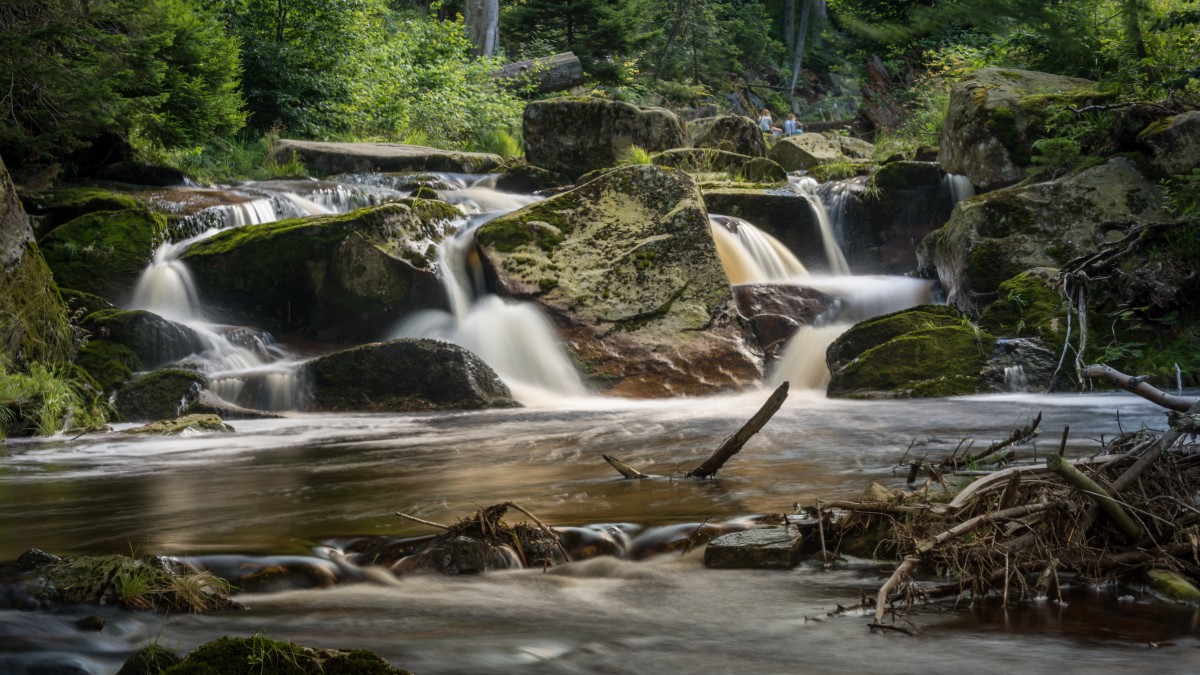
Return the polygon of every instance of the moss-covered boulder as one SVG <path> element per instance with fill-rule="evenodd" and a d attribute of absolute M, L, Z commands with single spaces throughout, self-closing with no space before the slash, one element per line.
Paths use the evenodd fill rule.
<path fill-rule="evenodd" d="M 68 312 L 78 317 L 85 317 L 98 311 L 115 309 L 116 307 L 113 303 L 97 295 L 67 288 L 60 288 L 60 294 Z"/>
<path fill-rule="evenodd" d="M 504 164 L 499 154 L 451 151 L 427 147 L 392 143 L 346 143 L 279 139 L 272 145 L 271 154 L 282 163 L 294 158 L 302 162 L 309 173 L 317 176 L 361 172 L 409 172 L 432 171 L 463 173 L 486 173 Z"/>
<path fill-rule="evenodd" d="M 375 654 L 365 650 L 348 650 L 316 649 L 271 639 L 259 634 L 248 638 L 224 637 L 200 646 L 188 654 L 183 661 L 162 671 L 162 675 L 408 675 L 408 671 L 399 670 Z"/>
<path fill-rule="evenodd" d="M 44 605 L 91 603 L 96 604 L 116 604 L 129 609 L 196 613 L 239 607 L 229 598 L 230 586 L 210 574 L 175 570 L 163 559 L 140 560 L 121 555 L 57 557 L 34 550 L 22 556 L 18 565 L 20 572 L 17 578 L 3 580 L 12 583 L 15 590 Z"/>
<path fill-rule="evenodd" d="M 664 396 L 707 393 L 745 385 L 759 378 L 759 360 L 747 350 L 747 329 L 736 313 L 730 288 L 714 245 L 700 192 L 695 182 L 682 171 L 643 165 L 613 170 L 573 190 L 491 221 L 477 231 L 477 243 L 490 285 L 502 294 L 535 301 L 547 312 L 597 388 L 619 395 Z"/>
<path fill-rule="evenodd" d="M 189 432 L 209 432 L 228 433 L 234 431 L 233 427 L 225 423 L 217 414 L 190 414 L 179 417 L 164 419 L 128 430 L 124 433 L 151 435 L 179 435 Z"/>
<path fill-rule="evenodd" d="M 102 339 L 90 339 L 80 348 L 76 357 L 76 365 L 95 380 L 101 391 L 111 392 L 131 378 L 133 373 L 143 370 L 142 361 L 133 350 L 119 343 Z"/>
<path fill-rule="evenodd" d="M 1139 140 L 1150 148 L 1152 154 L 1151 161 L 1158 172 L 1163 175 L 1185 174 L 1200 166 L 1200 111 L 1192 111 L 1167 118 L 1149 126 L 1139 134 Z"/>
<path fill-rule="evenodd" d="M 835 135 L 832 139 L 838 146 L 844 156 L 852 160 L 871 160 L 875 155 L 876 149 L 873 143 L 855 137 L 842 135 Z"/>
<path fill-rule="evenodd" d="M 831 378 L 827 392 L 830 397 L 849 398 L 873 398 L 941 397 L 995 391 L 996 387 L 984 377 L 983 372 L 994 346 L 995 338 L 970 326 L 958 325 L 944 325 L 919 328 L 893 337 L 862 352 L 837 370 L 831 369 Z M 855 340 L 855 327 L 846 332 L 850 340 Z"/>
<path fill-rule="evenodd" d="M 26 215 L 18 201 L 15 188 L 4 164 L 0 159 L 0 350 L 18 363 L 32 362 L 61 363 L 69 360 L 72 354 L 72 333 L 56 283 L 39 248 L 34 242 L 33 233 Z"/>
<path fill-rule="evenodd" d="M 780 164 L 786 171 L 807 170 L 819 165 L 848 161 L 838 142 L 820 133 L 806 133 L 783 138 L 777 141 L 767 154 L 768 158 Z"/>
<path fill-rule="evenodd" d="M 767 149 L 763 133 L 755 121 L 748 117 L 733 114 L 695 119 L 687 122 L 686 127 L 695 148 L 711 148 L 754 157 L 766 157 Z"/>
<path fill-rule="evenodd" d="M 177 417 L 199 398 L 200 392 L 206 385 L 205 375 L 194 371 L 179 369 L 165 369 L 147 373 L 127 382 L 117 390 L 113 405 L 121 416 L 130 421 L 153 421 Z"/>
<path fill-rule="evenodd" d="M 117 211 L 142 208 L 146 206 L 144 202 L 131 195 L 96 187 L 61 187 L 22 195 L 22 204 L 33 219 L 39 236 L 82 215 L 99 211 Z"/>
<path fill-rule="evenodd" d="M 674 148 L 653 155 L 652 163 L 658 166 L 675 168 L 691 172 L 737 172 L 745 162 L 752 158 L 748 155 L 710 148 Z"/>
<path fill-rule="evenodd" d="M 987 307 L 981 314 L 978 322 L 981 327 L 994 334 L 1003 337 L 1037 337 L 1050 344 L 1059 343 L 1064 339 L 1067 320 L 1066 302 L 1061 293 L 1055 286 L 1058 280 L 1058 270 L 1053 268 L 1036 268 L 1021 273 L 1001 283 L 999 287 L 998 299 Z"/>
<path fill-rule="evenodd" d="M 965 316 L 954 308 L 943 305 L 922 305 L 870 319 L 859 323 L 836 339 L 827 349 L 826 360 L 831 372 L 836 372 L 849 364 L 861 354 L 893 339 L 920 329 L 954 326 L 962 326 L 966 320 Z"/>
<path fill-rule="evenodd" d="M 703 198 L 709 213 L 738 217 L 752 223 L 755 227 L 777 239 L 807 267 L 814 270 L 828 269 L 828 261 L 824 251 L 819 224 L 807 199 L 790 189 L 720 186 L 703 187 Z"/>
<path fill-rule="evenodd" d="M 152 644 L 139 649 L 127 658 L 117 675 L 159 675 L 163 671 L 177 664 L 182 660 L 174 651 L 156 644 Z"/>
<path fill-rule="evenodd" d="M 986 190 L 1014 184 L 1022 179 L 1033 155 L 1033 143 L 1049 134 L 1045 124 L 1057 106 L 1070 105 L 1082 106 L 1098 98 L 1093 84 L 1088 80 L 1015 69 L 986 68 L 967 76 L 953 87 L 942 133 L 939 161 L 946 172 L 967 175 L 974 184 Z"/>
<path fill-rule="evenodd" d="M 685 127 L 671 111 L 658 108 L 639 108 L 627 103 L 602 99 L 564 98 L 532 102 L 527 105 L 523 117 L 523 135 L 526 158 L 532 164 L 575 178 L 593 170 L 617 165 L 622 154 L 634 145 L 653 152 L 688 146 Z"/>
<path fill-rule="evenodd" d="M 1056 267 L 1076 257 L 1092 251 L 1107 239 L 1109 222 L 1152 221 L 1162 217 L 1161 195 L 1157 186 L 1140 174 L 1129 159 L 1119 158 L 1054 181 L 982 194 L 959 203 L 947 224 L 924 239 L 918 252 L 923 269 L 935 271 L 952 305 L 973 316 L 999 297 L 1001 283 L 1024 271 L 1038 267 Z"/>
<path fill-rule="evenodd" d="M 305 365 L 305 376 L 311 388 L 312 409 L 326 411 L 408 412 L 414 411 L 511 407 L 515 405 L 508 389 L 491 368 L 474 354 L 453 344 L 427 339 L 399 339 L 386 342 L 364 345 L 318 358 Z"/>
<path fill-rule="evenodd" d="M 62 286 L 97 295 L 119 306 L 129 298 L 140 275 L 152 258 L 154 250 L 168 238 L 166 215 L 143 208 L 133 208 L 116 211 L 99 211 L 88 213 L 59 226 L 42 237 L 39 244 L 58 283 Z"/>
<path fill-rule="evenodd" d="M 129 348 L 140 359 L 140 368 L 151 369 L 183 358 L 204 349 L 205 345 L 199 334 L 187 326 L 168 320 L 156 314 L 142 310 L 128 310 L 110 309 L 96 312 L 86 316 L 81 323 L 96 338 L 111 341 Z"/>
<path fill-rule="evenodd" d="M 189 266 L 208 307 L 233 323 L 258 326 L 276 335 L 314 336 L 327 340 L 352 343 L 377 338 L 401 314 L 418 309 L 445 308 L 446 300 L 433 268 L 436 243 L 453 230 L 461 215 L 454 207 L 443 202 L 410 199 L 338 215 L 291 219 L 223 232 L 188 248 L 182 258 Z"/>
<path fill-rule="evenodd" d="M 762 157 L 755 157 L 743 163 L 737 170 L 736 174 L 738 178 L 753 183 L 784 183 L 787 179 L 787 172 L 775 161 Z"/>

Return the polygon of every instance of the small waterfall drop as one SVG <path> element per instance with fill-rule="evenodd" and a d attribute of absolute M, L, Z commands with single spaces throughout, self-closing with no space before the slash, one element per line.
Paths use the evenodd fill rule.
<path fill-rule="evenodd" d="M 850 275 L 851 271 L 838 240 L 837 232 L 834 227 L 834 222 L 818 190 L 819 185 L 815 179 L 808 177 L 794 177 L 789 179 L 789 184 L 792 189 L 808 201 L 821 232 L 823 245 L 830 268 L 831 273 L 835 275 Z M 839 215 L 844 213 L 844 207 L 838 207 Z"/>
<path fill-rule="evenodd" d="M 1007 391 L 1017 393 L 1029 392 L 1032 388 L 1030 380 L 1022 364 L 1004 367 L 1004 380 Z"/>
<path fill-rule="evenodd" d="M 501 214 L 537 200 L 533 197 L 500 193 L 481 184 L 443 193 L 447 200 L 474 214 L 467 226 L 439 245 L 439 270 L 452 312 L 428 310 L 413 313 L 403 319 L 393 332 L 392 337 L 427 337 L 452 342 L 477 354 L 505 380 L 516 399 L 528 404 L 563 396 L 586 396 L 588 391 L 564 350 L 552 325 L 532 303 L 507 300 L 488 292 L 484 283 L 482 264 L 475 248 L 475 232 L 478 227 Z"/>
<path fill-rule="evenodd" d="M 790 279 L 809 276 L 809 272 L 790 250 L 775 238 L 739 218 L 719 215 L 709 215 L 709 223 L 719 257 L 731 284 L 738 284 L 786 281 Z"/>
<path fill-rule="evenodd" d="M 963 175 L 947 173 L 943 175 L 942 181 L 944 190 L 950 197 L 952 206 L 975 195 L 975 189 L 969 178 Z"/>

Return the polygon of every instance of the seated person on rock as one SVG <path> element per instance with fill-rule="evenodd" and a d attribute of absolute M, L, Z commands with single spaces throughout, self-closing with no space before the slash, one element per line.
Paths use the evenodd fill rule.
<path fill-rule="evenodd" d="M 796 135 L 804 133 L 804 129 L 798 121 L 794 113 L 788 113 L 783 128 L 783 135 L 786 136 Z"/>
<path fill-rule="evenodd" d="M 758 124 L 761 131 L 765 134 L 778 135 L 781 133 L 781 129 L 773 125 L 773 121 L 771 113 L 768 108 L 762 108 L 760 116 L 758 120 Z"/>

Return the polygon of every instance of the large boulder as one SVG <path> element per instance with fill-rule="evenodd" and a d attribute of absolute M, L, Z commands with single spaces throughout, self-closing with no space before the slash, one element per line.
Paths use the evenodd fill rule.
<path fill-rule="evenodd" d="M 208 384 L 205 375 L 194 371 L 181 369 L 163 369 L 144 374 L 127 382 L 117 390 L 113 403 L 118 413 L 127 420 L 149 422 L 178 417 L 200 398 L 201 390 Z"/>
<path fill-rule="evenodd" d="M 708 220 L 697 184 L 684 172 L 640 164 L 612 171 L 572 190 L 491 221 L 477 231 L 477 243 L 490 285 L 501 294 L 536 301 L 549 315 L 597 388 L 619 395 L 660 396 L 704 394 L 748 384 L 760 378 L 758 358 L 748 351 L 746 326 L 736 315 L 731 291 L 711 236 Z"/>
<path fill-rule="evenodd" d="M 280 139 L 272 147 L 272 155 L 282 163 L 294 158 L 302 162 L 309 173 L 317 175 L 364 172 L 408 172 L 435 171 L 465 173 L 486 173 L 502 165 L 504 159 L 494 154 L 443 150 L 421 146 L 387 143 L 342 143 Z"/>
<path fill-rule="evenodd" d="M 745 220 L 778 240 L 806 266 L 813 270 L 828 268 L 828 260 L 824 251 L 819 223 L 808 200 L 803 196 L 789 189 L 714 186 L 703 188 L 703 198 L 709 213 L 738 217 Z"/>
<path fill-rule="evenodd" d="M 357 342 L 377 337 L 402 313 L 425 308 L 445 308 L 446 300 L 433 268 L 434 245 L 452 231 L 461 213 L 445 202 L 409 199 L 345 214 L 284 220 L 226 231 L 191 246 L 182 257 L 191 270 L 207 306 L 224 314 L 231 323 L 259 326 L 276 335 L 314 336 L 332 341 Z"/>
<path fill-rule="evenodd" d="M 627 103 L 600 99 L 554 99 L 532 102 L 525 108 L 523 119 L 523 133 L 526 158 L 531 163 L 573 178 L 597 169 L 615 166 L 624 152 L 635 145 L 652 152 L 688 146 L 685 127 L 672 112 L 657 108 L 642 109 Z"/>
<path fill-rule="evenodd" d="M 85 214 L 61 225 L 42 237 L 39 244 L 60 286 L 98 295 L 118 305 L 125 304 L 139 277 L 151 260 L 155 249 L 168 239 L 167 217 L 163 214 L 141 207 L 114 211 L 97 211 Z"/>
<path fill-rule="evenodd" d="M 89 330 L 94 338 L 108 340 L 128 347 L 138 358 L 142 368 L 152 369 L 203 350 L 206 346 L 198 333 L 186 326 L 166 319 L 148 311 L 111 309 L 95 312 L 85 317 L 82 325 Z"/>
<path fill-rule="evenodd" d="M 711 148 L 674 148 L 653 155 L 652 163 L 658 166 L 675 168 L 692 172 L 737 172 L 751 157 L 747 155 Z"/>
<path fill-rule="evenodd" d="M 772 147 L 767 156 L 778 163 L 787 171 L 807 170 L 819 165 L 848 161 L 849 158 L 843 153 L 841 143 L 820 133 L 806 133 L 779 139 Z"/>
<path fill-rule="evenodd" d="M 1046 135 L 1047 118 L 1056 105 L 1083 105 L 1096 96 L 1093 83 L 1088 80 L 1014 69 L 986 68 L 969 75 L 953 87 L 942 133 L 939 161 L 946 172 L 967 175 L 975 185 L 986 190 L 1013 184 L 1022 179 L 1033 154 L 1033 143 Z"/>
<path fill-rule="evenodd" d="M 947 224 L 924 239 L 918 252 L 924 271 L 935 271 L 952 305 L 973 316 L 998 297 L 1000 283 L 1026 270 L 1038 267 L 1054 267 L 1093 250 L 1106 240 L 1110 222 L 1145 222 L 1162 217 L 1161 195 L 1156 185 L 1143 177 L 1128 159 L 1118 158 L 1070 176 L 1050 182 L 989 192 L 958 203 Z"/>
<path fill-rule="evenodd" d="M 1183 174 L 1200 167 L 1200 111 L 1194 111 L 1167 118 L 1149 126 L 1139 135 L 1139 139 L 1152 150 L 1151 160 L 1156 170 L 1164 175 Z"/>
<path fill-rule="evenodd" d="M 766 157 L 767 149 L 763 133 L 754 120 L 740 115 L 723 115 L 697 119 L 687 122 L 687 130 L 695 148 L 711 148 L 754 157 Z"/>
<path fill-rule="evenodd" d="M 489 366 L 471 352 L 450 343 L 426 339 L 399 339 L 386 342 L 364 345 L 318 358 L 305 365 L 305 377 L 311 388 L 312 409 L 326 411 L 408 412 L 413 411 L 510 407 L 515 405 L 507 387 Z"/>
<path fill-rule="evenodd" d="M 60 363 L 69 360 L 72 350 L 72 332 L 54 279 L 41 252 L 35 243 L 29 221 L 18 200 L 15 188 L 1 159 L 0 161 L 0 351 L 18 362 Z"/>
<path fill-rule="evenodd" d="M 831 377 L 827 392 L 830 397 L 864 398 L 942 397 L 1002 390 L 984 373 L 996 342 L 994 337 L 941 310 L 919 307 L 862 322 L 851 328 L 830 345 L 826 355 Z"/>
<path fill-rule="evenodd" d="M 38 236 L 80 216 L 97 211 L 117 211 L 144 207 L 145 203 L 130 195 L 94 187 L 61 187 L 22 195 L 22 204 L 31 217 Z"/>

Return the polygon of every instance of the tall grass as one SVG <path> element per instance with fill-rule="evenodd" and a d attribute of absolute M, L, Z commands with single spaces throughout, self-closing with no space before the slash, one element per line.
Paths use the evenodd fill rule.
<path fill-rule="evenodd" d="M 257 137 L 217 138 L 202 146 L 179 149 L 164 149 L 134 142 L 138 159 L 144 162 L 176 168 L 197 182 L 209 184 L 249 179 L 263 179 L 290 176 L 306 176 L 307 172 L 303 164 L 294 155 L 290 157 L 277 157 L 272 151 L 272 146 L 279 137 L 275 134 L 270 133 Z"/>
<path fill-rule="evenodd" d="M 31 363 L 27 372 L 15 371 L 6 354 L 0 354 L 0 439 L 15 434 L 52 435 L 61 431 L 99 426 L 107 420 L 107 407 L 102 396 L 82 383 L 72 380 L 63 370 L 51 368 L 41 363 Z"/>

